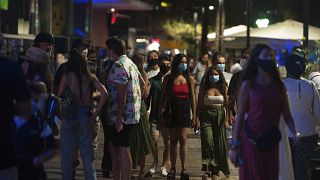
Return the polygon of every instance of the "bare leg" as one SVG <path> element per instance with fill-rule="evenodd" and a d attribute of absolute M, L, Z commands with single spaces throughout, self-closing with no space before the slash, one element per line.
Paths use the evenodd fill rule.
<path fill-rule="evenodd" d="M 178 137 L 177 134 L 177 128 L 170 128 L 170 155 L 171 165 L 171 169 L 175 169 L 176 167 L 177 150 Z"/>
<path fill-rule="evenodd" d="M 144 155 L 140 155 L 139 160 L 140 171 L 139 176 L 142 177 L 143 177 L 144 173 L 145 165 L 146 156 Z"/>
<path fill-rule="evenodd" d="M 120 155 L 119 148 L 118 147 L 114 147 L 112 143 L 110 141 L 109 145 L 112 161 L 112 167 L 114 168 L 112 168 L 114 176 L 114 179 L 116 180 L 120 180 L 121 178 L 120 161 Z"/>
<path fill-rule="evenodd" d="M 178 131 L 180 135 L 179 141 L 180 145 L 180 149 L 179 153 L 180 151 L 181 166 L 182 170 L 185 169 L 186 160 L 187 156 L 187 140 L 188 132 L 187 128 L 180 128 Z"/>
<path fill-rule="evenodd" d="M 128 147 L 119 147 L 120 161 L 121 177 L 122 180 L 130 180 L 131 178 L 132 165 L 132 161 L 130 152 L 130 148 Z"/>
<path fill-rule="evenodd" d="M 152 135 L 152 139 L 154 144 L 154 149 L 152 153 L 153 156 L 154 162 L 158 162 L 158 147 L 159 135 Z"/>
<path fill-rule="evenodd" d="M 166 167 L 166 165 L 170 164 L 170 138 L 169 133 L 167 128 L 163 127 L 161 130 L 161 132 L 163 139 L 164 149 L 163 154 L 163 158 L 162 167 Z"/>

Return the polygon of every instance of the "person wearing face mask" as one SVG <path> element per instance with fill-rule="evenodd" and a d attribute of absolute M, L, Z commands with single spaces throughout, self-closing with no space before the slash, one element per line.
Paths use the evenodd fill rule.
<path fill-rule="evenodd" d="M 148 64 L 147 69 L 146 73 L 147 71 L 148 79 L 149 79 L 155 76 L 160 72 L 159 63 L 159 55 L 158 51 L 154 50 L 150 51 L 149 52 L 147 58 L 148 58 L 147 62 Z"/>
<path fill-rule="evenodd" d="M 293 135 L 294 140 L 296 132 L 295 125 L 292 116 L 290 112 L 288 99 L 285 87 L 280 77 L 275 61 L 275 57 L 272 49 L 267 44 L 258 44 L 253 49 L 243 74 L 243 80 L 239 92 L 237 103 L 237 113 L 235 126 L 232 140 L 229 145 L 230 149 L 229 155 L 231 160 L 236 166 L 240 166 L 239 171 L 240 179 L 251 180 L 263 179 L 276 180 L 279 178 L 279 148 L 278 144 L 281 136 L 279 138 L 279 124 L 281 113 L 286 123 Z M 245 118 L 246 112 L 248 116 Z M 268 138 L 270 137 L 278 137 L 276 138 Z"/>
<path fill-rule="evenodd" d="M 249 58 L 250 49 L 246 48 L 242 50 L 240 59 L 239 63 L 241 67 L 241 71 L 238 72 L 233 75 L 230 81 L 230 82 L 227 95 L 228 95 L 228 106 L 227 110 L 228 118 L 229 125 L 234 125 L 235 121 L 236 109 L 236 102 L 240 84 L 240 80 L 242 75 L 243 69 L 245 69 Z M 227 137 L 230 138 L 232 138 L 232 134 L 231 137 Z"/>
<path fill-rule="evenodd" d="M 214 52 L 216 53 L 213 53 L 211 61 L 212 61 L 212 65 L 217 67 L 220 71 L 222 71 L 226 81 L 229 86 L 230 83 L 230 79 L 231 81 L 232 74 L 225 71 L 226 69 L 226 61 L 223 53 L 219 52 Z"/>
<path fill-rule="evenodd" d="M 196 102 L 198 96 L 200 85 L 202 78 L 205 72 L 208 67 L 208 63 L 211 58 L 211 57 L 208 53 L 204 53 L 201 57 L 199 61 L 196 65 L 196 66 L 193 71 L 191 75 L 195 77 L 196 82 L 195 90 L 195 94 Z"/>
<path fill-rule="evenodd" d="M 195 126 L 196 129 L 198 124 L 196 120 L 195 111 L 194 83 L 194 79 L 190 75 L 187 66 L 188 62 L 187 57 L 183 54 L 176 54 L 172 62 L 171 68 L 171 72 L 165 77 L 162 86 L 162 88 L 159 112 L 159 125 L 160 127 L 164 125 L 165 127 L 169 128 L 170 138 L 170 153 L 171 167 L 170 171 L 167 176 L 168 179 L 175 179 L 176 169 L 177 147 L 178 141 L 180 144 L 181 175 L 181 179 L 188 179 L 189 175 L 186 169 L 187 150 L 187 146 L 188 128 L 191 127 L 191 121 Z M 191 118 L 191 111 L 193 116 Z"/>
<path fill-rule="evenodd" d="M 319 124 L 320 120 L 320 101 L 318 92 L 315 85 L 311 81 L 301 78 L 301 76 L 304 72 L 306 67 L 306 59 L 296 54 L 292 54 L 286 59 L 285 64 L 286 69 L 288 74 L 287 78 L 283 80 L 288 93 L 290 105 L 290 110 L 294 118 L 295 123 L 299 134 L 299 142 L 295 144 L 291 143 L 291 148 L 293 163 L 294 175 L 296 180 L 311 179 L 311 157 L 317 145 L 318 136 L 315 127 Z M 290 142 L 292 142 L 294 135 L 288 132 Z"/>
<path fill-rule="evenodd" d="M 230 171 L 227 159 L 228 159 L 227 142 L 225 125 L 226 121 L 225 114 L 225 110 L 227 103 L 227 85 L 224 78 L 223 74 L 216 66 L 211 66 L 206 74 L 203 78 L 200 88 L 197 107 L 197 116 L 200 120 L 201 138 L 202 160 L 202 171 L 204 171 L 203 178 L 210 178 L 213 176 L 218 176 L 221 170 L 226 176 L 230 176 Z"/>
<path fill-rule="evenodd" d="M 161 133 L 163 141 L 164 146 L 163 155 L 163 159 L 162 164 L 160 170 L 161 170 L 160 174 L 166 177 L 168 173 L 167 172 L 167 166 L 170 162 L 169 152 L 170 144 L 170 138 L 168 128 L 164 127 L 158 127 L 159 121 L 158 113 L 159 109 L 161 92 L 163 79 L 169 72 L 170 70 L 171 58 L 166 55 L 161 55 L 159 58 L 160 62 L 159 66 L 161 71 L 155 76 L 149 79 L 151 85 L 150 89 L 150 93 L 148 97 L 145 101 L 147 107 L 150 112 L 149 116 L 150 126 L 150 130 L 152 138 L 154 144 L 154 148 L 152 154 L 154 160 L 149 171 L 148 175 L 151 176 L 156 172 L 157 166 L 159 161 L 158 156 L 158 147 L 159 137 Z"/>

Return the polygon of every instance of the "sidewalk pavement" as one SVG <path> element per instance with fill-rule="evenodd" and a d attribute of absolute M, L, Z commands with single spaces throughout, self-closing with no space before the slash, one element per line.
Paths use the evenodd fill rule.
<path fill-rule="evenodd" d="M 194 132 L 190 130 L 188 141 L 188 154 L 187 163 L 186 167 L 190 175 L 190 180 L 198 180 L 202 179 L 201 162 L 201 147 L 200 136 L 192 133 Z M 61 180 L 60 157 L 59 153 L 55 158 L 51 160 L 45 165 L 48 177 L 48 180 Z M 101 166 L 101 162 L 103 154 L 103 130 L 101 130 L 98 137 L 99 145 L 96 154 L 96 158 L 95 162 L 98 180 L 109 179 L 102 177 Z M 233 180 L 239 180 L 238 174 L 238 170 L 230 163 L 231 174 L 229 178 L 225 177 L 220 171 L 220 174 L 218 180 L 226 180 L 224 179 Z M 77 173 L 76 178 L 78 180 L 84 180 L 84 174 L 82 164 L 80 164 L 77 169 Z M 163 146 L 162 139 L 160 139 L 159 144 L 159 161 L 162 162 L 162 158 Z M 153 160 L 151 153 L 146 159 L 146 172 L 151 165 Z M 160 167 L 158 167 L 157 172 L 151 179 L 166 179 L 166 177 L 160 177 Z M 180 179 L 179 175 L 181 169 L 179 156 L 177 159 L 177 179 Z M 133 171 L 133 176 L 138 176 L 139 171 L 138 169 Z"/>

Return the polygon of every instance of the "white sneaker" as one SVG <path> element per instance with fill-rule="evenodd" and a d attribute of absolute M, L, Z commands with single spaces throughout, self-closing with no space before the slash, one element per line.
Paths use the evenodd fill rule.
<path fill-rule="evenodd" d="M 157 162 L 153 162 L 149 170 L 149 173 L 154 174 L 155 174 L 157 166 Z"/>
<path fill-rule="evenodd" d="M 163 176 L 167 176 L 168 175 L 166 167 L 161 167 L 161 175 Z"/>

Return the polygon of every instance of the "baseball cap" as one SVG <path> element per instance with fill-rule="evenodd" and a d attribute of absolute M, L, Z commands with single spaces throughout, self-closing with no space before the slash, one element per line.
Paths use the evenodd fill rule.
<path fill-rule="evenodd" d="M 73 40 L 72 44 L 72 48 L 77 48 L 84 47 L 89 48 L 90 46 L 89 41 L 88 41 L 84 39 L 76 39 L 74 40 Z"/>
<path fill-rule="evenodd" d="M 34 44 L 41 43 L 47 43 L 54 44 L 54 39 L 53 35 L 45 32 L 41 32 L 37 34 L 34 40 Z"/>

